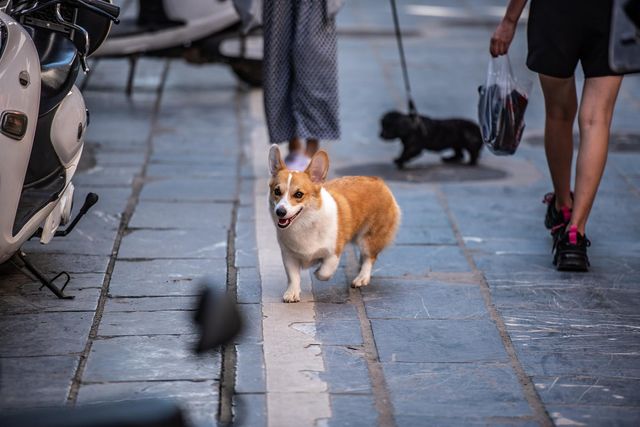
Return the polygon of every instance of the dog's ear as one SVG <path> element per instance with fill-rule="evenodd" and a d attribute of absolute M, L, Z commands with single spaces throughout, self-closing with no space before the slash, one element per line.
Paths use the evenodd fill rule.
<path fill-rule="evenodd" d="M 272 144 L 269 151 L 269 169 L 271 176 L 276 176 L 280 170 L 287 168 L 283 161 L 281 155 L 280 150 L 277 144 Z"/>
<path fill-rule="evenodd" d="M 324 150 L 320 150 L 313 156 L 310 162 L 305 171 L 311 178 L 312 182 L 317 183 L 321 183 L 326 179 L 329 167 L 329 159 L 328 155 Z"/>

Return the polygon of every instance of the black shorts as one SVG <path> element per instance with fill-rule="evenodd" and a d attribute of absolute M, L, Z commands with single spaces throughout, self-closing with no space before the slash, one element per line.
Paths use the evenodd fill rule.
<path fill-rule="evenodd" d="M 531 0 L 527 32 L 528 40 L 528 50 L 527 65 L 532 71 L 554 77 L 565 78 L 573 76 L 577 63 L 581 62 L 585 77 L 596 77 L 618 75 L 609 68 L 608 55 L 612 8 L 612 0 Z"/>

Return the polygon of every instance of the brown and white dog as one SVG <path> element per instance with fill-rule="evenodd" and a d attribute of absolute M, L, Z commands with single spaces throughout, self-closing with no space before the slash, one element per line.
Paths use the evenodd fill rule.
<path fill-rule="evenodd" d="M 329 159 L 326 152 L 320 151 L 315 154 L 304 172 L 288 170 L 283 161 L 278 146 L 274 144 L 270 148 L 269 163 L 271 178 L 269 184 L 270 190 L 269 203 L 272 217 L 276 226 L 277 235 L 288 280 L 288 286 L 283 296 L 285 302 L 300 302 L 300 270 L 320 263 L 314 275 L 320 280 L 329 280 L 337 269 L 341 254 L 347 243 L 354 241 L 358 246 L 361 256 L 360 272 L 352 282 L 352 288 L 369 285 L 373 265 L 381 251 L 393 241 L 399 224 L 401 212 L 390 190 L 381 179 L 373 177 L 345 177 L 325 182 L 329 166 Z"/>

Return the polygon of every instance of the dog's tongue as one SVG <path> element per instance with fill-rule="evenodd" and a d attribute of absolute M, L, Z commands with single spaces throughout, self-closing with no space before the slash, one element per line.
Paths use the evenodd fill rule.
<path fill-rule="evenodd" d="M 279 225 L 286 225 L 289 221 L 289 219 L 279 219 L 278 221 Z"/>

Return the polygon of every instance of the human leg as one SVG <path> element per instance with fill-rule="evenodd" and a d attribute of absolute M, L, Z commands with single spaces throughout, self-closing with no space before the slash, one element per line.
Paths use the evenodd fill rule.
<path fill-rule="evenodd" d="M 555 199 L 555 209 L 559 211 L 563 208 L 572 208 L 571 187 L 571 171 L 573 151 L 573 124 L 577 110 L 577 98 L 574 77 L 566 78 L 560 78 L 539 74 L 540 81 L 545 101 L 545 123 L 544 144 L 547 161 L 554 189 Z"/>
<path fill-rule="evenodd" d="M 292 93 L 293 67 L 290 52 L 292 48 L 294 21 L 293 5 L 290 1 L 280 0 L 264 0 L 263 5 L 263 42 L 264 46 L 263 71 L 264 107 L 270 143 L 280 143 L 286 141 L 291 141 L 296 138 L 292 102 Z"/>
<path fill-rule="evenodd" d="M 606 76 L 600 77 L 587 78 L 584 84 L 579 113 L 580 145 L 577 160 L 576 172 L 575 195 L 571 220 L 571 225 L 575 225 L 580 233 L 584 234 L 586 225 L 606 163 L 608 148 L 610 127 L 616 99 L 623 76 Z"/>
<path fill-rule="evenodd" d="M 298 0 L 292 54 L 294 65 L 293 101 L 296 130 L 299 137 L 307 139 L 307 153 L 312 154 L 318 147 L 318 140 L 336 140 L 340 138 L 337 63 L 337 43 L 335 19 L 325 17 L 325 2 L 306 0 Z"/>

